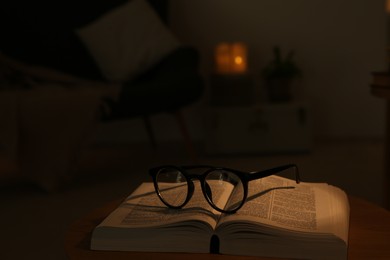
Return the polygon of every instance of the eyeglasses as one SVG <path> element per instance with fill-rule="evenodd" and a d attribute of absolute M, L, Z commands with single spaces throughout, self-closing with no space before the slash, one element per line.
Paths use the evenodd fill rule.
<path fill-rule="evenodd" d="M 199 180 L 203 194 L 210 206 L 216 210 L 223 213 L 234 213 L 242 207 L 246 200 L 248 195 L 248 182 L 254 180 L 266 177 L 291 168 L 295 169 L 295 175 L 296 183 L 300 182 L 298 167 L 294 164 L 289 164 L 269 169 L 250 173 L 223 167 L 216 167 L 203 165 L 193 166 L 179 166 L 167 165 L 153 168 L 148 171 L 153 179 L 155 190 L 159 198 L 168 208 L 179 209 L 183 207 L 188 203 L 192 196 L 194 191 L 194 184 L 192 180 L 196 179 Z M 231 192 L 230 198 L 230 202 L 226 205 L 220 203 L 220 197 L 227 192 Z M 190 174 L 188 170 L 205 169 L 202 174 Z"/>

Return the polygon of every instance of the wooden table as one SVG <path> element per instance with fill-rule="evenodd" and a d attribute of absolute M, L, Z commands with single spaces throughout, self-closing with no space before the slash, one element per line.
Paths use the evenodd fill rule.
<path fill-rule="evenodd" d="M 67 256 L 71 259 L 92 259 L 96 260 L 103 259 L 154 259 L 163 260 L 168 259 L 173 260 L 178 259 L 195 260 L 229 260 L 240 259 L 244 260 L 257 259 L 276 259 L 274 258 L 267 258 L 206 254 L 163 253 L 122 252 L 102 251 L 93 251 L 89 249 L 91 234 L 92 230 L 112 211 L 122 202 L 119 200 L 110 203 L 103 207 L 97 209 L 81 219 L 72 224 L 69 228 L 65 236 L 65 249 Z M 349 196 L 351 210 L 350 221 L 348 259 L 390 259 L 390 212 L 364 200 Z"/>

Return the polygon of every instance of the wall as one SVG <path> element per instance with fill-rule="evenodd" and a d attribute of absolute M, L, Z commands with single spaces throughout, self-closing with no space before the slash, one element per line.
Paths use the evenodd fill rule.
<path fill-rule="evenodd" d="M 201 52 L 202 70 L 206 79 L 213 68 L 213 50 L 216 44 L 222 41 L 242 41 L 248 44 L 250 69 L 256 79 L 260 100 L 264 99 L 264 93 L 259 74 L 261 69 L 271 57 L 274 44 L 280 45 L 284 51 L 295 49 L 297 62 L 304 74 L 296 89 L 297 96 L 310 102 L 314 136 L 339 137 L 382 137 L 384 132 L 384 101 L 370 95 L 371 71 L 386 69 L 386 16 L 384 10 L 384 0 L 345 0 L 341 1 L 331 0 L 296 0 L 292 1 L 282 0 L 200 0 L 192 1 L 170 0 L 170 22 L 172 30 L 183 43 L 195 46 Z M 106 126 L 101 135 L 111 140 L 148 140 L 141 119 L 134 120 L 115 124 L 115 129 Z M 152 120 L 158 140 L 181 139 L 176 124 L 169 115 L 152 116 Z M 206 108 L 205 99 L 185 110 L 194 139 L 203 139 L 203 118 Z"/>
<path fill-rule="evenodd" d="M 260 70 L 271 57 L 272 48 L 276 43 L 286 51 L 292 49 L 296 51 L 296 60 L 303 70 L 304 74 L 297 92 L 308 100 L 311 105 L 313 120 L 313 133 L 318 136 L 348 136 L 352 137 L 369 136 L 381 136 L 384 131 L 384 101 L 370 95 L 371 71 L 385 69 L 386 18 L 384 11 L 384 1 L 350 0 L 339 1 L 333 0 L 296 0 L 292 1 L 280 0 L 205 0 L 189 1 L 171 0 L 171 25 L 174 31 L 183 42 L 196 46 L 202 52 L 202 68 L 206 76 L 212 69 L 212 56 L 215 45 L 222 41 L 242 41 L 247 43 L 249 48 L 249 59 L 251 71 L 258 79 Z M 258 87 L 262 87 L 259 80 Z"/>

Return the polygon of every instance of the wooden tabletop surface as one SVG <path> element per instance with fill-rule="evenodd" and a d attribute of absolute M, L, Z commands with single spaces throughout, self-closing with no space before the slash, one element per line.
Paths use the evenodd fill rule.
<path fill-rule="evenodd" d="M 65 235 L 65 250 L 69 259 L 136 259 L 156 259 L 163 260 L 167 259 L 174 260 L 178 259 L 195 260 L 229 260 L 272 259 L 276 258 L 269 258 L 249 257 L 225 255 L 207 254 L 164 253 L 121 252 L 103 251 L 93 251 L 89 249 L 92 230 L 111 212 L 120 204 L 121 200 L 117 200 L 95 210 L 72 224 Z M 390 212 L 380 207 L 361 199 L 349 195 L 351 211 L 350 220 L 348 259 L 390 259 Z"/>

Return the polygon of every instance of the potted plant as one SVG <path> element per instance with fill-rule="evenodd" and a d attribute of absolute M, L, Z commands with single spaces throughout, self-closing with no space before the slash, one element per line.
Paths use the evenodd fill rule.
<path fill-rule="evenodd" d="M 291 90 L 292 80 L 297 77 L 301 75 L 301 71 L 293 61 L 294 52 L 290 51 L 284 59 L 282 56 L 281 51 L 279 46 L 275 46 L 273 50 L 274 55 L 274 59 L 271 61 L 263 68 L 262 73 L 267 89 L 270 101 L 273 102 L 286 102 L 291 100 L 292 98 Z"/>

